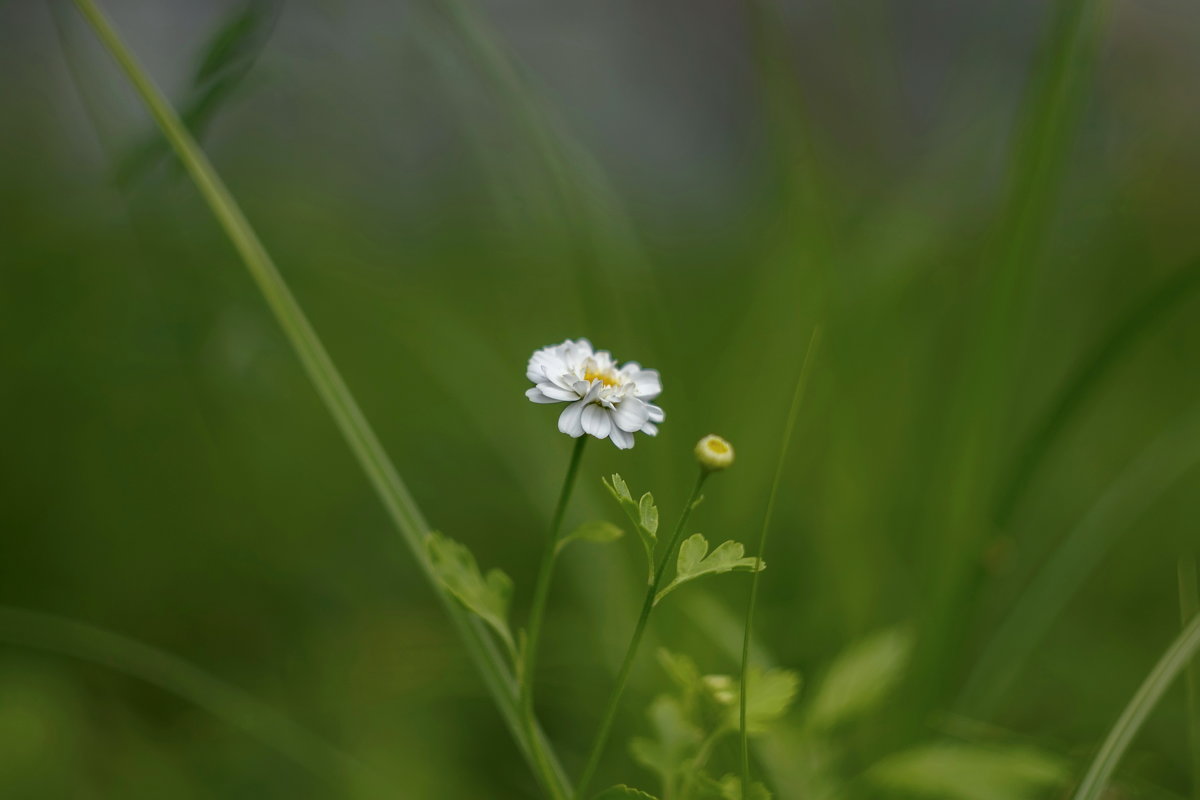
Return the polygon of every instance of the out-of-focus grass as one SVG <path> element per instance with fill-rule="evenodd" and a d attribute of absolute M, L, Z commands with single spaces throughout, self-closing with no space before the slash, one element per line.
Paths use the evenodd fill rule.
<path fill-rule="evenodd" d="M 1046 632 L 1020 670 L 999 670 L 987 714 L 965 703 L 991 743 L 1030 742 L 1065 759 L 1077 774 L 1176 630 L 1175 559 L 1195 543 L 1195 450 L 1166 431 L 1197 403 L 1195 294 L 1163 290 L 1197 254 L 1198 117 L 1172 93 L 1198 76 L 1184 43 L 1197 22 L 1185 11 L 1120 7 L 1097 33 L 1098 70 L 1076 102 L 1080 122 L 1033 217 L 1041 247 L 997 254 L 995 238 L 1026 51 L 1041 40 L 1042 7 L 981 5 L 948 20 L 980 46 L 959 51 L 863 13 L 819 4 L 756 18 L 614 8 L 633 30 L 665 20 L 728 45 L 686 85 L 698 107 L 613 105 L 566 91 L 579 76 L 554 74 L 536 23 L 492 9 L 500 46 L 526 53 L 517 73 L 540 89 L 535 101 L 497 93 L 453 16 L 414 12 L 407 27 L 383 9 L 285 10 L 260 60 L 211 126 L 207 147 L 262 233 L 417 496 L 437 525 L 516 577 L 518 613 L 528 601 L 539 539 L 569 443 L 521 395 L 523 361 L 532 347 L 577 334 L 664 371 L 668 423 L 629 455 L 593 448 L 583 474 L 578 517 L 605 512 L 597 477 L 615 468 L 671 506 L 684 496 L 690 443 L 713 429 L 734 441 L 740 458 L 696 515 L 704 533 L 744 538 L 760 516 L 798 351 L 817 318 L 825 322 L 826 344 L 786 478 L 759 611 L 761 644 L 816 685 L 836 654 L 872 630 L 925 619 L 917 657 L 931 659 L 919 701 L 890 702 L 838 733 L 840 790 L 875 797 L 855 776 L 872 764 L 931 739 L 1006 620 L 1080 525 L 1101 524 L 1109 544 L 1078 577 L 1078 591 L 1031 610 Z M 0 167 L 0 403 L 4 409 L 2 600 L 103 625 L 185 657 L 333 742 L 417 797 L 526 796 L 533 784 L 463 655 L 246 279 L 186 183 L 164 168 L 119 194 L 68 78 L 45 9 L 11 3 L 0 9 L 4 83 Z M 108 671 L 5 647 L 0 702 L 4 743 L 0 782 L 14 796 L 325 796 L 299 771 L 188 705 Z M 638 602 L 636 551 L 567 553 L 548 625 L 540 703 L 569 768 L 577 770 Z M 730 131 L 719 146 L 739 180 L 695 179 L 722 200 L 706 207 L 657 187 L 668 169 L 603 137 L 625 114 L 654 135 L 672 118 Z M 1182 693 L 1153 714 L 1125 767 L 1130 785 L 1186 793 L 1191 779 Z M 682 601 L 664 609 L 651 634 L 714 672 L 735 669 L 719 628 Z M 190 55 L 222 21 L 214 11 L 157 30 L 114 3 L 154 65 L 188 73 Z M 76 37 L 88 77 L 115 99 L 109 144 L 134 148 L 148 132 L 101 57 Z M 1153 441 L 1167 463 L 1182 465 L 1172 486 L 1105 495 Z M 1022 273 L 1016 309 L 986 324 L 980 314 L 1003 258 Z M 647 657 L 616 736 L 633 736 L 663 679 Z M 848 43 L 869 29 L 891 30 L 898 60 L 887 69 Z M 769 746 L 783 765 L 822 759 L 818 747 L 790 728 Z M 1096 374 L 1046 447 L 1041 430 L 1083 375 Z M 692 601 L 739 611 L 745 588 L 732 582 Z M 528 120 L 544 115 L 562 166 L 549 168 Z M 656 43 L 664 65 L 695 65 L 685 37 Z M 962 95 L 938 92 L 923 53 L 962 78 Z M 1164 300 L 1116 350 L 1103 346 L 1155 296 Z M 649 781 L 615 746 L 603 777 Z M 873 105 L 872 96 L 915 98 L 937 109 L 937 125 L 920 125 L 920 102 Z M 970 370 L 990 371 L 993 389 L 964 400 Z M 961 574 L 962 599 L 947 608 L 937 586 Z M 599 195 L 590 182 L 601 162 L 617 178 Z M 978 450 L 958 433 L 983 425 L 989 446 Z M 972 349 L 989 323 L 996 361 Z M 1037 469 L 1020 464 L 1031 447 L 1045 447 Z M 569 154 L 598 143 L 585 168 Z"/>

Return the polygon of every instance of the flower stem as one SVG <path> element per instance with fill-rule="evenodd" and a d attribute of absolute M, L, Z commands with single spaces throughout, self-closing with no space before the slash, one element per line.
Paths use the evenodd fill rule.
<path fill-rule="evenodd" d="M 548 533 L 536 582 L 527 631 L 526 645 L 519 669 L 521 692 L 521 710 L 528 731 L 536 730 L 533 690 L 534 674 L 540 639 L 540 634 L 557 554 L 559 536 L 562 520 L 575 484 L 584 447 L 588 437 L 584 435 L 576 440 Z M 544 779 L 550 770 L 550 766 L 539 746 L 535 746 L 533 755 L 539 770 L 544 772 Z M 552 781 L 546 778 L 546 786 L 556 798 L 560 796 Z"/>
<path fill-rule="evenodd" d="M 647 589 L 641 610 L 611 693 L 585 767 L 574 794 L 575 800 L 582 800 L 603 754 L 622 695 L 650 615 L 654 607 L 654 600 L 672 554 L 679 542 L 687 520 L 695 504 L 704 483 L 710 472 L 702 469 L 681 514 L 664 555 Z"/>
<path fill-rule="evenodd" d="M 744 630 L 741 664 L 739 700 L 739 732 L 741 759 L 742 798 L 748 798 L 751 780 L 747 725 L 747 676 L 753 624 L 763 557 L 767 536 L 773 514 L 784 465 L 807 382 L 812 357 L 819 344 L 821 331 L 819 326 L 814 329 L 798 376 L 781 443 L 776 467 L 763 518 L 756 555 L 757 562 L 752 577 Z"/>

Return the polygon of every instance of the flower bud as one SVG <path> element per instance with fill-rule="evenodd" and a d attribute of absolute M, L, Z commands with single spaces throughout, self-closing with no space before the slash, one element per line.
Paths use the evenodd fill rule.
<path fill-rule="evenodd" d="M 722 437 L 710 434 L 702 438 L 695 446 L 694 453 L 697 460 L 703 469 L 710 472 L 722 470 L 731 466 L 734 460 L 734 450 L 731 444 Z"/>

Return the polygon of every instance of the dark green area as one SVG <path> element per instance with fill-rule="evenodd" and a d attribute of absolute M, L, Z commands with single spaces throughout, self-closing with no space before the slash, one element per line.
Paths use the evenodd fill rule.
<path fill-rule="evenodd" d="M 804 675 L 798 708 L 758 750 L 760 772 L 780 798 L 877 797 L 949 763 L 1016 776 L 1029 760 L 980 761 L 959 745 L 1028 749 L 1077 777 L 1135 689 L 1179 629 L 1178 560 L 1194 556 L 1200 534 L 1200 146 L 1196 13 L 1167 4 L 868 4 L 486 7 L 447 1 L 378 8 L 371 4 L 107 4 L 128 41 L 187 118 L 275 258 L 432 524 L 514 578 L 514 624 L 523 624 L 548 517 L 571 449 L 551 410 L 525 400 L 524 362 L 534 348 L 576 336 L 663 372 L 667 423 L 628 453 L 592 443 L 565 529 L 599 516 L 625 524 L 599 480 L 615 472 L 654 496 L 669 526 L 694 479 L 690 447 L 714 431 L 737 446 L 737 465 L 711 480 L 690 525 L 713 542 L 755 540 L 797 371 L 814 324 L 825 330 L 782 487 L 757 609 L 760 658 Z M 430 593 L 233 251 L 71 5 L 7 3 L 0 18 L 0 605 L 54 616 L 0 611 L 0 798 L 534 797 L 534 782 Z M 536 700 L 568 772 L 578 774 L 640 602 L 645 573 L 640 545 L 629 535 L 615 545 L 577 544 L 565 550 L 543 635 Z M 653 650 L 688 653 L 704 673 L 735 673 L 749 576 L 736 573 L 675 591 L 656 613 L 598 781 L 657 789 L 653 776 L 628 757 L 628 740 L 651 733 L 644 709 L 671 685 Z M 912 669 L 866 712 L 817 732 L 807 705 L 834 659 L 864 637 L 899 624 L 915 633 Z M 1177 686 L 1151 718 L 1120 771 L 1120 797 L 1185 797 L 1194 792 L 1186 693 Z M 118 643 L 78 624 L 102 628 L 182 660 L 180 682 L 145 680 L 168 660 L 88 657 Z M 714 751 L 718 774 L 739 768 L 732 738 Z M 996 797 L 1063 796 L 1039 787 Z"/>

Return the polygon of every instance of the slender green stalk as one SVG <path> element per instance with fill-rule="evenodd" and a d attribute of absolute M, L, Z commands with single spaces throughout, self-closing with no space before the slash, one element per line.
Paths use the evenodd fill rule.
<path fill-rule="evenodd" d="M 524 756 L 536 767 L 534 752 L 542 748 L 553 769 L 541 779 L 550 781 L 546 791 L 562 795 L 567 791 L 567 781 L 540 730 L 531 735 L 520 714 L 516 683 L 501 652 L 478 620 L 456 603 L 436 580 L 423 543 L 428 527 L 416 504 L 300 306 L 231 194 L 158 88 L 157 88 L 93 0 L 74 0 L 76 5 L 133 85 L 250 272 L 334 420 L 375 489 L 390 516 L 456 628 Z"/>
<path fill-rule="evenodd" d="M 373 785 L 376 795 L 380 787 L 376 777 L 368 774 L 362 765 L 313 733 L 305 729 L 245 692 L 220 680 L 181 658 L 146 644 L 103 629 L 54 615 L 0 605 L 0 642 L 52 653 L 100 665 L 143 681 L 188 701 L 278 752 L 333 787 L 344 787 L 348 781 L 363 789 Z"/>
<path fill-rule="evenodd" d="M 1188 733 L 1192 772 L 1192 795 L 1195 800 L 1200 800 L 1200 663 L 1193 659 L 1189 664 L 1185 673 L 1187 703 Z M 1179 593 L 1181 625 L 1200 614 L 1200 587 L 1198 587 L 1197 560 L 1193 554 L 1180 559 L 1178 566 Z"/>
<path fill-rule="evenodd" d="M 1114 770 L 1150 713 L 1174 680 L 1193 659 L 1200 648 L 1200 615 L 1196 615 L 1168 648 L 1145 679 L 1109 733 L 1074 795 L 1074 800 L 1100 800 Z"/>
<path fill-rule="evenodd" d="M 582 455 L 588 436 L 584 435 L 576 440 L 548 533 L 535 586 L 523 656 L 520 663 L 519 676 L 521 691 L 521 710 L 531 741 L 535 741 L 532 734 L 536 729 L 533 692 L 536 664 L 540 641 L 540 634 L 557 554 L 560 530 L 563 517 L 575 484 Z M 534 752 L 535 764 L 540 771 L 549 772 L 550 766 L 540 748 L 535 743 Z M 547 787 L 553 782 L 546 780 Z M 564 796 L 551 792 L 556 797 Z"/>
<path fill-rule="evenodd" d="M 759 580 L 763 565 L 763 556 L 769 528 L 774 512 L 778 491 L 787 455 L 807 383 L 813 356 L 820 344 L 821 330 L 819 324 L 813 331 L 799 372 L 785 425 L 776 467 L 765 510 L 756 553 L 756 565 L 752 576 L 743 635 L 740 682 L 739 734 L 741 758 L 742 798 L 749 798 L 750 768 L 747 725 L 747 676 L 752 638 L 752 628 L 757 599 Z"/>
<path fill-rule="evenodd" d="M 701 469 L 696 482 L 679 518 L 663 557 L 649 585 L 631 638 L 617 675 L 615 684 L 609 698 L 585 766 L 574 793 L 575 800 L 582 800 L 603 754 L 620 701 L 653 608 L 655 597 L 673 553 L 678 545 L 687 521 L 710 471 Z"/>

